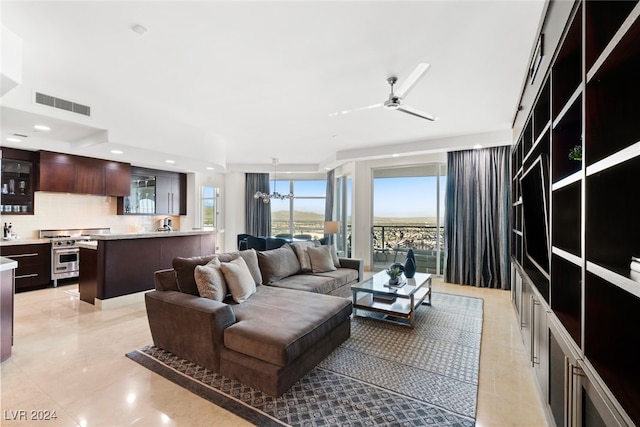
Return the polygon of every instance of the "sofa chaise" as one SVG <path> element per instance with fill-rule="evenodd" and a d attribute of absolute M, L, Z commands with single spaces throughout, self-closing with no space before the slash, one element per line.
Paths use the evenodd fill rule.
<path fill-rule="evenodd" d="M 329 250 L 295 248 L 287 244 L 280 248 L 261 252 L 251 250 L 199 257 L 174 259 L 174 269 L 157 271 L 154 276 L 155 290 L 145 294 L 146 308 L 154 345 L 202 366 L 273 396 L 280 396 L 350 336 L 350 319 L 352 308 L 350 299 L 342 297 L 350 287 L 362 277 L 362 260 L 335 258 L 335 252 L 328 256 Z M 216 281 L 225 281 L 227 288 L 221 294 L 210 289 Z M 249 291 L 237 285 L 242 280 Z M 324 254 L 318 262 L 316 251 Z M 308 253 L 313 253 L 309 259 L 303 258 Z"/>

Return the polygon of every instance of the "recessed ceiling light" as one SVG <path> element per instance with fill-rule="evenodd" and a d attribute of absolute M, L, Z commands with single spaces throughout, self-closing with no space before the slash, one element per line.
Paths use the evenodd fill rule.
<path fill-rule="evenodd" d="M 477 144 L 472 147 L 475 149 L 480 149 L 484 147 L 481 145 L 481 144 Z"/>
<path fill-rule="evenodd" d="M 147 28 L 139 24 L 135 24 L 131 26 L 131 30 L 140 35 L 143 35 L 148 31 Z"/>
<path fill-rule="evenodd" d="M 45 125 L 41 125 L 37 124 L 38 125 L 34 125 L 33 127 L 35 131 L 50 131 L 51 129 L 50 127 Z"/>
<path fill-rule="evenodd" d="M 165 160 L 166 163 L 171 164 L 175 164 L 175 161 L 173 160 Z"/>
<path fill-rule="evenodd" d="M 206 167 L 206 170 L 214 170 L 214 167 Z"/>
<path fill-rule="evenodd" d="M 395 153 L 391 156 L 394 157 L 399 157 L 399 154 Z"/>
<path fill-rule="evenodd" d="M 15 143 L 21 142 L 21 139 L 20 139 L 13 137 L 7 137 L 6 140 L 10 142 L 17 142 Z"/>
<path fill-rule="evenodd" d="M 114 149 L 110 151 L 111 153 L 116 154 L 123 154 L 124 152 L 120 150 Z"/>

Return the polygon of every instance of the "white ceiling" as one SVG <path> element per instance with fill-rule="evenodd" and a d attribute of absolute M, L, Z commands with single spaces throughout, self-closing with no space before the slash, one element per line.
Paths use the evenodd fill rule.
<path fill-rule="evenodd" d="M 370 155 L 439 151 L 459 144 L 457 136 L 509 131 L 514 117 L 545 4 L 544 0 L 526 1 L 281 1 L 239 1 L 15 2 L 2 0 L 2 24 L 23 39 L 22 83 L 2 97 L 2 144 L 122 160 L 144 166 L 168 168 L 164 160 L 172 158 L 178 170 L 204 171 L 206 166 L 214 166 L 217 171 L 245 169 L 256 164 L 269 170 L 272 157 L 278 157 L 284 168 L 313 171 Z M 400 84 L 420 62 L 431 63 L 431 68 L 406 98 L 405 104 L 438 116 L 436 123 L 382 108 L 332 116 L 335 112 L 383 102 L 390 91 L 385 78 L 397 74 Z M 91 118 L 33 103 L 35 91 L 91 106 Z M 51 133 L 36 133 L 30 128 L 36 121 L 51 125 Z M 17 132 L 29 136 L 19 144 L 6 142 L 6 136 Z M 149 29 L 143 36 L 130 29 L 136 23 Z M 109 153 L 115 147 L 126 153 L 119 157 Z"/>

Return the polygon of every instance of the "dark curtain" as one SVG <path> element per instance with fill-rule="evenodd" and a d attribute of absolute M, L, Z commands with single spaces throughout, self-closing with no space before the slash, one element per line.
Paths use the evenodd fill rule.
<path fill-rule="evenodd" d="M 266 204 L 260 199 L 255 199 L 254 194 L 258 191 L 269 194 L 270 192 L 269 173 L 246 173 L 246 233 L 255 236 L 271 236 L 271 215 L 270 204 Z"/>
<path fill-rule="evenodd" d="M 510 289 L 509 246 L 510 180 L 510 146 L 454 152 L 448 153 L 447 168 L 447 182 L 445 208 L 445 233 L 447 252 L 444 278 L 446 282 L 493 288 Z"/>
<path fill-rule="evenodd" d="M 325 221 L 333 221 L 334 199 L 335 175 L 335 170 L 330 170 L 327 174 L 326 192 L 325 207 Z M 329 243 L 333 243 L 334 236 L 325 234 L 324 236 Z"/>

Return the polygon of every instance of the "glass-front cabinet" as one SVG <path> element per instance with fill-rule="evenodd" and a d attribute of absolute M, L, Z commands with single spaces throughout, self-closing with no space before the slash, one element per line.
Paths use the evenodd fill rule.
<path fill-rule="evenodd" d="M 130 192 L 130 196 L 124 197 L 124 214 L 156 214 L 156 209 L 155 205 L 156 197 L 156 177 L 149 175 L 140 175 L 132 174 L 131 177 Z"/>
<path fill-rule="evenodd" d="M 1 213 L 5 215 L 11 214 L 22 215 L 33 215 L 34 211 L 33 188 L 33 179 L 34 165 L 31 152 L 2 148 L 3 155 L 2 157 L 0 186 L 1 196 Z"/>
<path fill-rule="evenodd" d="M 130 191 L 129 196 L 118 197 L 118 215 L 152 215 L 156 214 L 171 215 L 186 215 L 186 175 L 182 173 L 142 168 L 132 166 L 131 171 Z"/>

